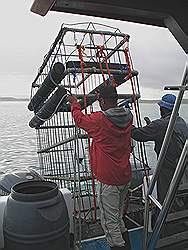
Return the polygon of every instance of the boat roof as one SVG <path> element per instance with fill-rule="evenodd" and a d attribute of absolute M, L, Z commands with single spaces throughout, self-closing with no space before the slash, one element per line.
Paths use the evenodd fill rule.
<path fill-rule="evenodd" d="M 46 15 L 48 11 L 55 11 L 69 13 L 82 14 L 90 16 L 90 15 L 94 16 L 114 19 L 134 22 L 149 25 L 153 25 L 163 27 L 167 27 L 181 46 L 186 53 L 188 53 L 188 20 L 187 16 L 188 10 L 188 4 L 187 0 L 176 1 L 168 0 L 159 0 L 155 1 L 147 0 L 118 0 L 114 1 L 110 0 L 99 0 L 95 1 L 91 0 L 35 0 L 30 10 L 43 16 Z"/>

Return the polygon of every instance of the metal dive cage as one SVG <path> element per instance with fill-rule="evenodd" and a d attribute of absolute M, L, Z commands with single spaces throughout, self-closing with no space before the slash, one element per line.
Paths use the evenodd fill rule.
<path fill-rule="evenodd" d="M 66 99 L 66 95 L 70 93 L 75 94 L 79 100 L 82 106 L 83 112 L 90 113 L 98 109 L 95 92 L 97 88 L 105 84 L 113 84 L 117 87 L 119 100 L 119 105 L 126 105 L 131 108 L 135 118 L 135 122 L 137 126 L 141 126 L 141 120 L 139 108 L 139 100 L 140 94 L 138 78 L 138 73 L 133 67 L 129 49 L 129 43 L 130 35 L 121 33 L 119 29 L 93 23 L 81 23 L 76 25 L 62 25 L 58 34 L 48 53 L 45 56 L 41 67 L 39 68 L 38 73 L 32 84 L 30 101 L 28 108 L 33 112 L 34 116 L 29 123 L 30 127 L 36 128 L 37 138 L 38 155 L 41 175 L 47 180 L 51 180 L 58 183 L 59 187 L 64 187 L 71 191 L 74 204 L 74 210 L 73 214 L 74 222 L 74 226 L 75 244 L 80 244 L 81 240 L 87 238 L 98 235 L 103 234 L 99 221 L 99 212 L 97 208 L 96 191 L 96 185 L 97 183 L 89 165 L 89 149 L 92 138 L 89 138 L 86 132 L 76 127 L 71 115 L 70 105 Z M 128 209 L 130 214 L 140 208 L 142 203 L 142 199 L 137 193 L 139 190 L 143 176 L 149 174 L 149 169 L 144 144 L 135 142 L 132 147 L 131 160 L 134 180 L 135 182 L 130 191 L 129 204 Z"/>

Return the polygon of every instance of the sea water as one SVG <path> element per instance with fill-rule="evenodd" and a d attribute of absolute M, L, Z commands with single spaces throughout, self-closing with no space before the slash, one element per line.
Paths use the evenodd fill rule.
<path fill-rule="evenodd" d="M 18 101 L 20 102 L 0 102 L 0 172 L 4 172 L 22 168 L 27 168 L 32 166 L 36 167 L 38 166 L 38 162 L 36 150 L 36 139 L 35 130 L 30 128 L 28 125 L 30 119 L 32 118 L 33 114 L 27 110 L 27 102 Z"/>
<path fill-rule="evenodd" d="M 28 124 L 30 120 L 33 116 L 33 113 L 28 111 L 27 107 L 28 103 L 21 101 L 19 102 L 0 102 L 0 173 L 8 172 L 17 169 L 26 168 L 31 167 L 37 169 L 39 168 L 38 163 L 37 151 L 36 142 L 36 136 L 35 129 L 29 128 Z M 160 117 L 158 105 L 156 104 L 141 103 L 140 108 L 142 120 L 144 116 L 148 116 L 152 120 L 156 119 Z M 154 142 L 146 142 L 146 149 L 148 157 L 149 166 L 154 167 L 156 164 L 156 156 L 153 150 Z M 180 115 L 188 122 L 188 104 L 182 104 L 180 111 Z"/>

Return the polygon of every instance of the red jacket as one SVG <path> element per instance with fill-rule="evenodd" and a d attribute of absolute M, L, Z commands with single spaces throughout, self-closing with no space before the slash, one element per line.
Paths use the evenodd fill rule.
<path fill-rule="evenodd" d="M 72 109 L 72 114 L 75 122 L 78 127 L 84 129 L 92 138 L 92 143 L 90 149 L 90 163 L 94 174 L 97 179 L 102 183 L 110 185 L 123 185 L 128 183 L 131 179 L 131 168 L 129 160 L 130 156 L 131 147 L 130 146 L 130 139 L 132 124 L 132 113 L 131 115 L 131 119 L 129 119 L 125 128 L 118 127 L 111 122 L 103 112 L 95 112 L 91 114 L 85 115 L 82 113 L 80 104 L 78 102 L 74 102 L 71 107 Z"/>

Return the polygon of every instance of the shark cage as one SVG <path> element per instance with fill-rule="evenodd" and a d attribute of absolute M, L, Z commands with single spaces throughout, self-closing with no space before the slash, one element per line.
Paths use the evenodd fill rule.
<path fill-rule="evenodd" d="M 66 188 L 71 192 L 73 203 L 73 211 L 71 215 L 73 219 L 73 225 L 74 243 L 80 245 L 81 241 L 86 239 L 103 235 L 99 219 L 99 213 L 96 196 L 96 181 L 89 164 L 89 149 L 92 138 L 89 138 L 86 132 L 76 127 L 72 118 L 71 113 L 70 105 L 67 101 L 67 94 L 71 93 L 77 96 L 82 107 L 84 113 L 91 113 L 99 108 L 96 99 L 96 90 L 105 84 L 111 84 L 117 87 L 118 95 L 118 105 L 124 105 L 131 109 L 134 116 L 134 122 L 137 126 L 141 127 L 141 122 L 139 102 L 140 94 L 138 78 L 138 72 L 134 70 L 129 48 L 129 43 L 130 35 L 121 33 L 119 29 L 94 23 L 82 23 L 71 25 L 62 25 L 58 34 L 48 53 L 45 56 L 37 75 L 32 84 L 31 93 L 31 99 L 27 108 L 35 114 L 29 123 L 29 126 L 36 129 L 37 137 L 37 143 L 40 172 L 45 179 L 56 182 L 60 188 Z M 149 166 L 148 165 L 144 143 L 132 142 L 131 162 L 133 175 L 133 179 L 129 194 L 125 202 L 125 220 L 128 227 L 138 226 L 142 224 L 143 208 L 142 184 L 144 177 L 148 183 Z"/>

